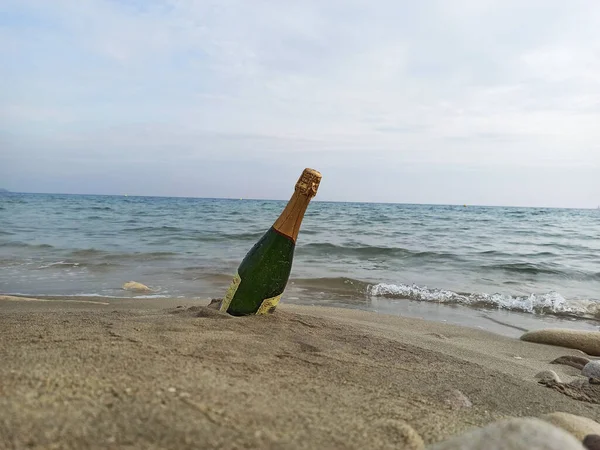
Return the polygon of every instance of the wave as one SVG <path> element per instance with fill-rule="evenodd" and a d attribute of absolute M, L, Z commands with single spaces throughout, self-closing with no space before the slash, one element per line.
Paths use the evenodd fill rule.
<path fill-rule="evenodd" d="M 519 262 L 515 263 L 506 263 L 502 264 L 486 265 L 480 267 L 484 269 L 501 270 L 511 272 L 521 273 L 526 274 L 543 274 L 560 275 L 565 273 L 561 271 L 551 268 L 546 265 L 530 263 Z"/>
<path fill-rule="evenodd" d="M 291 280 L 291 284 L 296 285 L 304 289 L 317 290 L 323 290 L 327 292 L 350 295 L 354 294 L 363 297 L 367 294 L 371 283 L 366 282 L 359 280 L 346 277 L 327 277 L 325 278 L 299 278 Z"/>
<path fill-rule="evenodd" d="M 123 229 L 123 232 L 130 232 L 134 233 L 145 232 L 176 232 L 189 231 L 182 228 L 170 226 L 162 226 L 158 227 L 148 226 L 146 227 L 141 227 L 127 228 Z"/>
<path fill-rule="evenodd" d="M 43 299 L 53 299 L 72 298 L 76 298 L 80 297 L 85 298 L 97 298 L 118 299 L 127 300 L 133 297 L 137 299 L 169 298 L 184 298 L 186 299 L 195 298 L 190 296 L 159 294 L 135 294 L 128 296 L 118 296 L 96 293 L 61 294 L 53 295 L 42 295 L 33 293 L 19 292 L 6 292 L 1 295 L 32 297 Z"/>
<path fill-rule="evenodd" d="M 97 263 L 83 262 L 65 261 L 54 261 L 56 262 L 46 263 L 41 265 L 37 267 L 38 270 L 55 269 L 59 269 L 59 270 L 75 268 L 78 269 L 83 269 L 94 272 L 94 271 L 103 272 L 113 270 L 122 267 L 120 264 L 114 263 L 103 262 Z"/>
<path fill-rule="evenodd" d="M 497 293 L 493 294 L 481 293 L 459 293 L 448 290 L 430 288 L 416 285 L 394 284 L 381 283 L 367 287 L 367 296 L 382 297 L 393 299 L 405 299 L 409 300 L 450 304 L 457 304 L 474 307 L 490 307 L 536 314 L 548 314 L 588 318 L 595 318 L 600 317 L 600 303 L 590 300 L 568 300 L 558 293 L 553 291 L 540 294 L 531 294 L 523 296 L 514 296 Z"/>
<path fill-rule="evenodd" d="M 225 232 L 219 235 L 227 239 L 240 240 L 257 240 L 261 238 L 265 233 L 268 230 L 263 230 L 265 231 L 255 232 L 250 232 L 225 234 Z"/>
<path fill-rule="evenodd" d="M 585 319 L 600 318 L 600 302 L 592 300 L 583 300 L 567 299 L 557 292 L 535 293 L 521 296 L 497 293 L 492 294 L 484 293 L 466 293 L 417 285 L 381 283 L 375 284 L 360 280 L 344 277 L 333 277 L 331 278 L 304 278 L 292 279 L 290 283 L 291 287 L 299 288 L 309 295 L 320 294 L 319 297 L 336 296 L 341 298 L 364 301 L 374 297 L 401 300 L 459 305 L 475 308 L 494 308 L 543 315 L 547 314 L 561 316 L 567 316 Z"/>
<path fill-rule="evenodd" d="M 80 266 L 80 263 L 74 262 L 58 261 L 56 262 L 55 262 L 43 264 L 37 267 L 37 269 L 45 269 L 61 267 L 76 267 Z"/>
<path fill-rule="evenodd" d="M 590 252 L 592 249 L 589 247 L 572 243 L 566 244 L 562 244 L 553 242 L 551 243 L 537 243 L 536 246 L 543 247 L 550 247 L 554 249 L 559 250 L 573 252 Z"/>
<path fill-rule="evenodd" d="M 204 235 L 198 236 L 198 233 L 191 233 L 183 236 L 181 235 L 165 236 L 166 242 L 174 241 L 184 241 L 184 242 L 188 241 L 197 242 L 218 242 L 223 241 L 223 237 L 217 234 L 211 235 Z M 157 245 L 163 245 L 165 242 L 161 242 Z"/>
<path fill-rule="evenodd" d="M 193 281 L 202 280 L 213 283 L 222 283 L 227 286 L 233 277 L 234 269 L 229 273 L 207 272 L 205 267 L 192 266 L 173 271 L 178 277 L 184 280 L 191 280 Z"/>
<path fill-rule="evenodd" d="M 55 247 L 49 244 L 30 244 L 25 242 L 19 241 L 14 241 L 12 242 L 8 242 L 0 243 L 0 247 L 8 247 L 23 248 L 42 249 L 46 249 L 53 248 Z"/>
<path fill-rule="evenodd" d="M 127 253 L 114 253 L 106 254 L 101 258 L 104 260 L 115 261 L 115 260 L 138 261 L 158 260 L 165 259 L 170 259 L 175 256 L 179 256 L 181 254 L 174 252 L 160 251 L 158 252 L 149 252 Z"/>
<path fill-rule="evenodd" d="M 95 256 L 99 255 L 104 254 L 104 252 L 93 248 L 88 248 L 90 249 L 81 249 L 75 250 L 70 253 L 71 256 L 83 257 L 90 256 Z"/>
<path fill-rule="evenodd" d="M 551 257 L 555 257 L 559 254 L 548 251 L 543 251 L 526 253 L 522 252 L 516 253 L 512 253 L 496 250 L 486 250 L 482 251 L 476 252 L 476 255 L 488 258 L 491 257 L 495 257 L 508 259 L 521 258 L 528 258 Z"/>
<path fill-rule="evenodd" d="M 214 242 L 229 241 L 256 241 L 262 237 L 266 231 L 267 230 L 258 232 L 230 233 L 221 233 L 217 232 L 213 233 L 201 232 L 189 232 L 184 235 L 180 235 L 166 236 L 169 240 L 178 241 Z"/>
<path fill-rule="evenodd" d="M 358 258 L 392 257 L 401 258 L 431 259 L 448 260 L 461 260 L 461 256 L 454 254 L 445 252 L 423 251 L 414 251 L 399 247 L 365 246 L 360 246 L 348 245 L 344 246 L 327 243 L 310 243 L 298 247 L 300 251 L 306 251 L 310 253 L 324 255 L 322 254 L 341 256 L 350 256 Z"/>
<path fill-rule="evenodd" d="M 124 253 L 111 253 L 93 248 L 81 249 L 74 250 L 69 253 L 69 256 L 78 259 L 84 259 L 78 263 L 84 264 L 87 262 L 86 259 L 90 259 L 94 263 L 99 260 L 102 261 L 117 261 L 121 260 L 126 261 L 143 261 L 152 260 L 169 259 L 175 256 L 180 256 L 180 253 L 166 251 L 146 252 Z"/>

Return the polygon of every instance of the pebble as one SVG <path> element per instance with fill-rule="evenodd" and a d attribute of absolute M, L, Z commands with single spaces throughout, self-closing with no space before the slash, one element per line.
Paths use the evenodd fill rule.
<path fill-rule="evenodd" d="M 220 298 L 218 299 L 212 298 L 210 301 L 209 305 L 207 305 L 208 308 L 217 309 L 217 311 L 220 307 L 222 302 L 222 299 Z"/>
<path fill-rule="evenodd" d="M 453 389 L 445 393 L 445 398 L 444 402 L 449 405 L 453 409 L 460 409 L 471 408 L 473 405 L 469 398 L 463 393 L 459 390 Z"/>
<path fill-rule="evenodd" d="M 543 382 L 550 381 L 554 381 L 560 383 L 561 381 L 557 373 L 551 370 L 545 370 L 540 372 L 535 375 L 535 378 L 538 379 Z"/>
<path fill-rule="evenodd" d="M 391 419 L 381 419 L 374 422 L 373 426 L 377 431 L 377 442 L 373 442 L 373 447 L 387 449 L 425 450 L 425 445 L 421 437 L 406 421 Z"/>
<path fill-rule="evenodd" d="M 587 385 L 588 385 L 588 380 L 582 378 L 578 378 L 569 382 L 568 385 L 573 387 L 576 388 L 582 388 Z"/>
<path fill-rule="evenodd" d="M 176 388 L 172 387 L 170 387 L 166 390 L 171 393 L 175 393 L 176 392 Z"/>
<path fill-rule="evenodd" d="M 591 434 L 589 435 L 588 435 L 584 438 L 583 443 L 584 447 L 588 450 L 600 450 L 600 435 L 595 434 Z"/>
<path fill-rule="evenodd" d="M 123 284 L 122 289 L 127 290 L 134 291 L 147 292 L 152 290 L 147 286 L 138 282 L 132 281 Z"/>
<path fill-rule="evenodd" d="M 543 414 L 540 418 L 561 428 L 574 436 L 581 441 L 585 438 L 586 435 L 593 434 L 600 434 L 600 424 L 589 418 L 575 415 L 563 412 L 555 412 L 548 414 Z"/>
<path fill-rule="evenodd" d="M 590 379 L 596 379 L 596 380 L 600 379 L 600 360 L 594 360 L 589 362 L 583 367 L 582 372 L 583 375 Z"/>
<path fill-rule="evenodd" d="M 580 441 L 570 434 L 542 420 L 534 418 L 519 418 L 500 421 L 455 437 L 447 441 L 430 446 L 427 450 L 560 450 L 585 450 Z"/>
<path fill-rule="evenodd" d="M 571 366 L 576 368 L 581 369 L 588 363 L 590 362 L 590 359 L 580 356 L 566 355 L 555 359 L 555 360 L 551 361 L 551 364 L 562 364 Z"/>
<path fill-rule="evenodd" d="M 575 330 L 569 329 L 542 329 L 528 332 L 522 335 L 520 339 L 525 341 L 576 349 L 583 351 L 589 355 L 600 356 L 600 332 L 594 331 Z"/>
<path fill-rule="evenodd" d="M 443 340 L 447 340 L 449 338 L 443 334 L 439 333 L 430 333 L 430 335 L 438 338 Z"/>

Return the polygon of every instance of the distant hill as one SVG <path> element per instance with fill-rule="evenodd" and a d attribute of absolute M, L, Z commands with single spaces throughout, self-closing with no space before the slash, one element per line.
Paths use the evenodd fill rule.
<path fill-rule="evenodd" d="M 8 193 L 11 192 L 6 189 L 0 188 L 0 193 Z"/>

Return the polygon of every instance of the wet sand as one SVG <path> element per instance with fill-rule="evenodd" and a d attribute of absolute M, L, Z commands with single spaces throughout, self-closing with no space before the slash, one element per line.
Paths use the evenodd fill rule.
<path fill-rule="evenodd" d="M 205 307 L 207 301 L 172 299 L 52 298 L 40 300 L 0 297 L 0 448 L 125 448 L 129 449 L 242 448 L 349 448 L 402 448 L 402 431 L 407 423 L 429 444 L 504 417 L 535 416 L 559 410 L 600 420 L 600 405 L 579 401 L 537 383 L 533 376 L 541 370 L 554 370 L 565 380 L 580 376 L 574 367 L 548 364 L 562 355 L 582 355 L 574 350 L 526 342 L 480 330 L 415 319 L 344 309 L 282 304 L 274 315 L 234 318 Z M 473 405 L 457 402 L 455 389 L 460 391 Z"/>

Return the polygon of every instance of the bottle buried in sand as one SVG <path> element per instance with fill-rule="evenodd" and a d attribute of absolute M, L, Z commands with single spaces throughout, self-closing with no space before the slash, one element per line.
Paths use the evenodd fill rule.
<path fill-rule="evenodd" d="M 220 310 L 236 316 L 272 313 L 279 302 L 288 280 L 291 271 L 295 245 L 304 215 L 310 201 L 316 194 L 322 176 L 318 171 L 307 168 L 303 172 L 295 186 L 295 191 L 284 210 L 272 226 L 253 247 L 247 254 L 241 263 L 233 280 L 220 306 Z"/>

